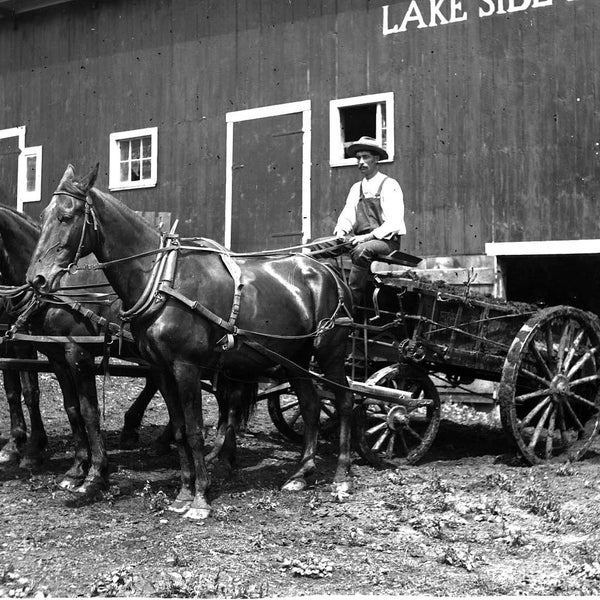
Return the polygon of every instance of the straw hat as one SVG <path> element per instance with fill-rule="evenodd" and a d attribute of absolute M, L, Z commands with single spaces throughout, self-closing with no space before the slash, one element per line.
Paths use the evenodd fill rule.
<path fill-rule="evenodd" d="M 388 154 L 385 149 L 382 148 L 375 139 L 367 136 L 363 136 L 357 141 L 351 143 L 347 150 L 348 157 L 355 157 L 358 151 L 368 151 L 379 156 L 380 160 L 384 160 L 388 158 Z"/>

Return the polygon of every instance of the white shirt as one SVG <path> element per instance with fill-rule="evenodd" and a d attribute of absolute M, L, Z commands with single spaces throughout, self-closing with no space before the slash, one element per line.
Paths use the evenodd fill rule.
<path fill-rule="evenodd" d="M 356 209 L 360 198 L 361 182 L 364 197 L 375 197 L 384 178 L 385 180 L 381 192 L 380 201 L 383 223 L 372 232 L 373 236 L 379 239 L 389 238 L 395 235 L 406 235 L 406 228 L 404 220 L 404 206 L 402 189 L 396 180 L 378 172 L 370 180 L 364 178 L 352 186 L 348 194 L 345 205 L 339 216 L 334 232 L 335 236 L 343 236 L 351 233 L 356 222 Z"/>

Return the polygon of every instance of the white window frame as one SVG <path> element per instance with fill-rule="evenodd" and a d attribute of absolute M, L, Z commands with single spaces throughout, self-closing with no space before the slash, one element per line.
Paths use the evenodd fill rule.
<path fill-rule="evenodd" d="M 41 200 L 41 185 L 42 163 L 42 146 L 37 146 L 33 147 L 26 147 L 22 149 L 19 156 L 17 192 L 17 206 L 20 211 L 24 203 L 31 202 L 36 202 Z M 35 182 L 33 190 L 27 190 L 27 162 L 29 158 L 35 158 Z"/>
<path fill-rule="evenodd" d="M 388 154 L 388 159 L 381 162 L 391 162 L 394 158 L 394 92 L 374 94 L 335 100 L 330 101 L 330 167 L 356 165 L 356 158 L 344 158 L 345 143 L 356 140 L 344 140 L 342 126 L 341 114 L 340 109 L 351 107 L 374 104 L 378 105 L 376 116 L 376 140 L 381 144 L 383 122 L 381 106 L 385 105 L 386 121 L 385 125 L 386 133 L 386 143 L 384 147 Z"/>
<path fill-rule="evenodd" d="M 158 127 L 147 128 L 111 133 L 109 145 L 109 190 L 113 191 L 156 187 L 157 182 Z M 152 151 L 150 158 L 151 164 L 151 177 L 147 179 L 141 179 L 137 181 L 120 181 L 120 142 L 127 141 L 143 137 L 151 137 Z"/>
<path fill-rule="evenodd" d="M 20 152 L 17 164 L 17 191 L 16 206 L 17 210 L 22 212 L 24 203 L 39 201 L 41 200 L 42 149 L 42 146 L 28 147 L 25 146 L 26 126 L 21 126 L 5 129 L 0 129 L 0 139 L 16 137 L 18 141 L 18 147 Z M 31 191 L 27 192 L 27 157 L 36 156 L 36 174 L 35 189 Z"/>

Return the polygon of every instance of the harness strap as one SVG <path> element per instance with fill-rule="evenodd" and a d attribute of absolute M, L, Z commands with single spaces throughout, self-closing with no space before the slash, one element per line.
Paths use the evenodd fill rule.
<path fill-rule="evenodd" d="M 198 302 L 191 300 L 168 285 L 159 285 L 159 294 L 164 294 L 177 300 L 192 310 L 198 313 L 210 321 L 232 334 L 236 334 L 240 331 L 236 326 L 231 324 L 220 317 Z"/>

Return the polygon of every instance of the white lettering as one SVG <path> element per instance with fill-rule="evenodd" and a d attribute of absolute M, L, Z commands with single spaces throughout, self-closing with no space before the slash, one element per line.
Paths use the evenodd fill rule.
<path fill-rule="evenodd" d="M 487 17 L 493 15 L 495 11 L 495 5 L 493 0 L 481 0 L 486 6 L 487 4 L 487 10 L 486 12 L 485 7 L 481 6 L 479 8 L 479 17 Z"/>
<path fill-rule="evenodd" d="M 553 0 L 533 0 L 532 7 L 533 8 L 541 7 L 546 6 L 550 6 L 553 4 Z M 570 1 L 572 0 L 567 0 Z"/>
<path fill-rule="evenodd" d="M 427 27 L 417 3 L 417 0 L 411 0 L 411 2 L 400 27 L 400 31 L 405 32 L 407 28 L 408 23 L 412 21 L 417 21 L 417 28 L 423 28 Z"/>
<path fill-rule="evenodd" d="M 450 9 L 451 13 L 449 21 L 453 23 L 467 20 L 468 16 L 467 12 L 462 10 L 462 2 L 459 0 L 451 0 L 451 4 Z M 458 14 L 460 10 L 460 15 Z"/>
<path fill-rule="evenodd" d="M 531 4 L 531 0 L 522 0 L 520 5 L 515 4 L 520 0 L 509 0 L 508 9 L 508 13 L 527 10 Z"/>
<path fill-rule="evenodd" d="M 400 30 L 399 26 L 396 24 L 391 29 L 389 26 L 389 5 L 383 5 L 383 35 L 385 36 L 391 34 L 398 33 Z"/>
<path fill-rule="evenodd" d="M 443 25 L 448 23 L 448 21 L 445 17 L 440 11 L 441 5 L 446 1 L 444 0 L 430 0 L 430 21 L 429 26 L 433 27 L 437 25 L 436 21 L 439 17 L 439 24 Z"/>

